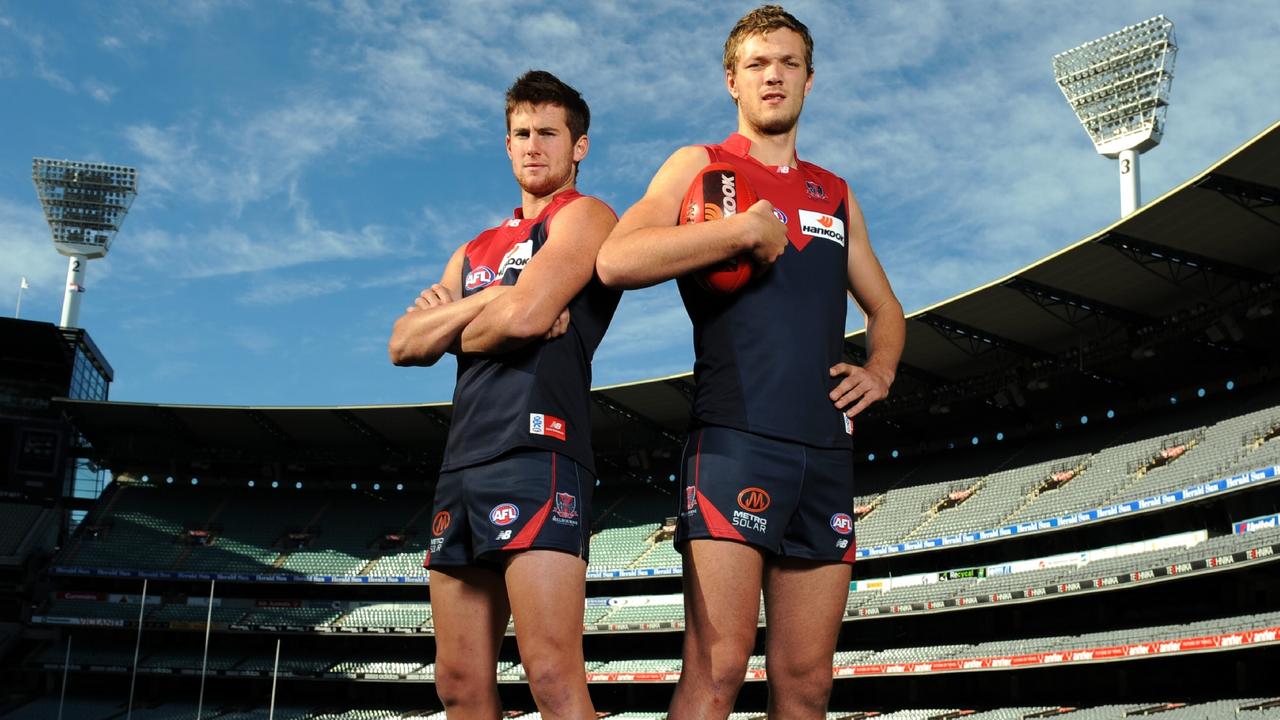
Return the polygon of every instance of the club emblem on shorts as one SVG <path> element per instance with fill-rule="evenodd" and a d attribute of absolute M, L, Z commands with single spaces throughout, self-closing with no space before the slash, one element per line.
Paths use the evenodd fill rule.
<path fill-rule="evenodd" d="M 432 522 L 432 531 L 433 535 L 438 536 L 443 535 L 451 523 L 451 516 L 449 512 L 443 510 L 436 513 Z"/>
<path fill-rule="evenodd" d="M 832 515 L 829 522 L 832 529 L 836 532 L 843 535 L 849 535 L 853 530 L 853 521 L 850 515 L 846 513 L 837 513 Z"/>
<path fill-rule="evenodd" d="M 841 413 L 844 429 L 845 434 L 849 435 L 853 435 L 853 424 L 852 420 L 848 416 Z"/>
<path fill-rule="evenodd" d="M 558 517 L 564 519 L 569 519 L 576 518 L 578 515 L 576 508 L 576 497 L 569 493 L 557 492 L 555 498 L 553 513 Z"/>
<path fill-rule="evenodd" d="M 770 506 L 771 500 L 769 493 L 763 489 L 758 487 L 749 487 L 739 492 L 737 499 L 737 503 L 743 510 L 754 513 L 762 512 Z"/>
<path fill-rule="evenodd" d="M 567 424 L 563 419 L 553 416 L 540 413 L 531 413 L 529 417 L 529 430 L 530 434 L 552 437 L 562 441 L 566 441 Z"/>
<path fill-rule="evenodd" d="M 517 520 L 520 514 L 519 508 L 515 505 L 509 502 L 500 504 L 491 509 L 489 516 L 491 523 L 498 526 L 504 526 L 509 525 Z"/>
<path fill-rule="evenodd" d="M 685 488 L 686 504 L 686 510 L 691 511 L 696 507 L 696 487 L 690 486 Z"/>
<path fill-rule="evenodd" d="M 809 198 L 817 200 L 826 200 L 827 196 L 823 187 L 812 181 L 806 181 L 806 193 Z"/>

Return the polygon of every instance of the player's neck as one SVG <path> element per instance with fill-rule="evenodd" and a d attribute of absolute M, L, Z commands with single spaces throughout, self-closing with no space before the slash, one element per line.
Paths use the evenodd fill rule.
<path fill-rule="evenodd" d="M 570 179 L 566 184 L 544 195 L 536 195 L 522 189 L 522 214 L 525 219 L 531 219 L 536 217 L 561 193 L 575 189 L 575 179 Z"/>
<path fill-rule="evenodd" d="M 750 155 L 764 164 L 773 166 L 796 165 L 796 143 L 798 123 L 785 133 L 781 134 L 768 134 L 762 133 L 740 118 L 739 123 L 738 133 L 751 141 Z"/>

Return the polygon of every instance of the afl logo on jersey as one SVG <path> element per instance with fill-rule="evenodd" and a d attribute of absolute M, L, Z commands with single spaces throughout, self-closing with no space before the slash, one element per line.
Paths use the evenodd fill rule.
<path fill-rule="evenodd" d="M 830 526 L 836 532 L 842 535 L 849 535 L 853 529 L 853 521 L 850 515 L 843 513 L 837 513 L 830 517 Z"/>
<path fill-rule="evenodd" d="M 511 503 L 501 503 L 490 510 L 489 517 L 492 524 L 499 526 L 504 526 L 509 525 L 517 520 L 520 514 L 518 507 Z"/>
<path fill-rule="evenodd" d="M 773 213 L 778 220 L 785 225 L 789 222 L 786 214 L 779 209 L 775 208 L 773 211 Z"/>
<path fill-rule="evenodd" d="M 737 497 L 737 503 L 743 510 L 754 513 L 762 512 L 770 506 L 771 500 L 769 493 L 763 489 L 758 487 L 748 487 L 740 492 Z"/>
<path fill-rule="evenodd" d="M 492 269 L 486 266 L 482 266 L 468 273 L 465 279 L 465 290 L 473 290 L 487 286 L 493 282 L 496 277 Z"/>
<path fill-rule="evenodd" d="M 447 511 L 439 511 L 434 517 L 432 523 L 432 531 L 433 535 L 438 536 L 443 535 L 451 523 L 451 514 Z"/>

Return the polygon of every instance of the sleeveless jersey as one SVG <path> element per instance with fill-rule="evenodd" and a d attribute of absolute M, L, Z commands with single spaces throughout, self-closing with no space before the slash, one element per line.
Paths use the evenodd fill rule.
<path fill-rule="evenodd" d="M 842 360 L 848 284 L 847 257 L 848 189 L 843 179 L 815 165 L 798 160 L 798 167 L 768 166 L 749 156 L 751 141 L 737 132 L 718 145 L 705 146 L 711 162 L 727 162 L 737 169 L 761 198 L 769 200 L 787 229 L 789 244 L 775 264 L 734 294 L 722 295 L 706 291 L 690 276 L 678 278 L 678 287 L 694 329 L 695 354 L 693 416 L 695 425 L 718 425 L 818 447 L 851 448 L 851 425 L 827 396 L 840 379 L 830 377 L 829 368 Z"/>
<path fill-rule="evenodd" d="M 457 381 L 453 398 L 453 413 L 441 472 L 483 463 L 519 446 L 546 449 L 566 455 L 595 473 L 590 436 L 590 399 L 591 361 L 613 315 L 622 293 L 605 288 L 595 277 L 569 302 L 570 322 L 567 333 L 551 341 L 538 340 L 503 355 L 462 355 L 457 358 Z M 538 216 L 528 220 L 517 207 L 513 218 L 476 236 L 465 248 L 462 272 L 463 298 L 493 285 L 514 285 L 526 264 L 544 245 L 557 212 L 583 195 L 572 189 L 558 194 Z"/>

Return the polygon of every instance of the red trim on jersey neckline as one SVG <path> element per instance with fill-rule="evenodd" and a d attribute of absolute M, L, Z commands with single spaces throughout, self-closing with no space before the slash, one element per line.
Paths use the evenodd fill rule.
<path fill-rule="evenodd" d="M 539 213 L 535 220 L 543 219 L 553 207 L 564 204 L 569 201 L 581 197 L 585 196 L 574 188 L 570 188 L 555 195 L 552 199 Z M 521 221 L 526 220 L 523 213 L 523 207 L 519 206 L 513 209 L 513 219 Z"/>
<path fill-rule="evenodd" d="M 750 154 L 750 150 L 753 144 L 750 139 L 734 131 L 718 145 L 731 153 L 753 162 L 772 173 L 777 173 L 778 168 L 783 166 L 765 164 Z M 797 171 L 801 170 L 802 163 L 797 153 L 793 152 L 794 166 L 788 166 Z"/>

